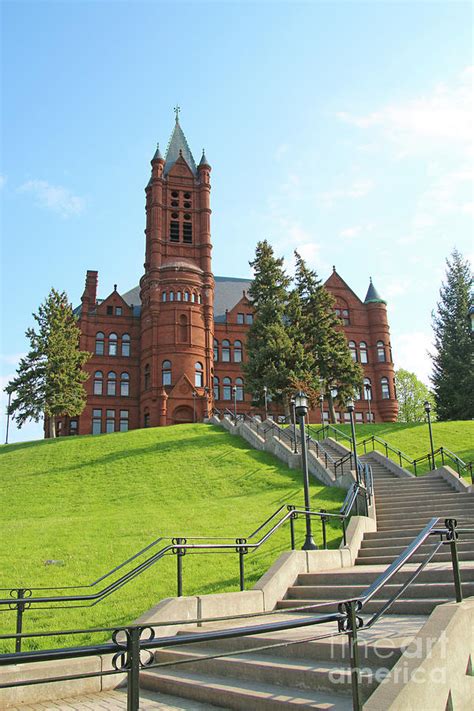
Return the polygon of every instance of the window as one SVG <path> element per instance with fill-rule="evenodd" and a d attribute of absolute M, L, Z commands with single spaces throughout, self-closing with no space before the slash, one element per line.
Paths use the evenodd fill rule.
<path fill-rule="evenodd" d="M 111 433 L 115 431 L 115 410 L 111 409 L 107 409 L 106 412 L 106 433 Z"/>
<path fill-rule="evenodd" d="M 195 387 L 203 387 L 203 366 L 201 362 L 196 362 L 195 365 Z"/>
<path fill-rule="evenodd" d="M 176 300 L 180 302 L 182 299 L 182 294 L 179 290 L 176 295 Z"/>
<path fill-rule="evenodd" d="M 174 300 L 174 292 L 172 291 L 170 291 L 169 300 L 171 302 L 175 301 Z"/>
<path fill-rule="evenodd" d="M 222 341 L 222 361 L 225 362 L 230 362 L 230 342 L 226 339 Z"/>
<path fill-rule="evenodd" d="M 385 348 L 383 341 L 377 341 L 377 354 L 378 362 L 384 362 L 386 361 Z"/>
<path fill-rule="evenodd" d="M 364 381 L 364 391 L 365 399 L 369 401 L 372 400 L 372 390 L 371 381 L 369 378 L 365 378 Z"/>
<path fill-rule="evenodd" d="M 355 415 L 355 421 L 361 423 L 363 422 L 363 413 L 356 412 Z"/>
<path fill-rule="evenodd" d="M 183 242 L 188 244 L 192 243 L 192 223 L 190 222 L 184 222 L 183 225 Z"/>
<path fill-rule="evenodd" d="M 122 307 L 116 307 L 115 310 L 115 315 L 117 316 L 121 316 L 122 314 Z"/>
<path fill-rule="evenodd" d="M 217 377 L 213 377 L 213 391 L 215 401 L 220 399 L 220 391 L 219 378 Z"/>
<path fill-rule="evenodd" d="M 223 400 L 231 400 L 232 396 L 231 379 L 227 377 L 226 377 L 224 378 L 223 379 Z"/>
<path fill-rule="evenodd" d="M 78 433 L 78 421 L 76 420 L 70 420 L 69 427 L 69 434 L 72 435 L 77 435 Z"/>
<path fill-rule="evenodd" d="M 385 378 L 381 378 L 381 385 L 382 399 L 390 399 L 390 394 L 388 378 L 384 377 Z"/>
<path fill-rule="evenodd" d="M 130 355 L 130 338 L 129 334 L 125 333 L 127 334 L 123 334 L 122 338 L 121 351 L 121 355 L 124 357 L 129 357 Z"/>
<path fill-rule="evenodd" d="M 126 372 L 122 372 L 121 374 L 120 385 L 120 395 L 123 396 L 129 396 L 129 392 L 130 378 L 129 374 Z"/>
<path fill-rule="evenodd" d="M 244 314 L 242 313 L 238 313 L 237 316 L 237 324 L 244 324 Z"/>
<path fill-rule="evenodd" d="M 120 410 L 120 412 L 119 431 L 124 432 L 124 431 L 128 431 L 129 427 L 129 411 L 127 410 Z"/>
<path fill-rule="evenodd" d="M 360 361 L 363 365 L 368 363 L 368 359 L 367 346 L 366 342 L 360 342 Z"/>
<path fill-rule="evenodd" d="M 96 371 L 94 375 L 93 392 L 94 395 L 102 395 L 103 393 L 103 375 L 102 371 Z"/>
<path fill-rule="evenodd" d="M 149 389 L 151 384 L 150 369 L 150 365 L 146 364 L 144 368 L 144 388 L 145 390 Z"/>
<path fill-rule="evenodd" d="M 111 370 L 108 374 L 107 381 L 107 395 L 110 396 L 115 396 L 116 394 L 116 373 L 112 371 Z"/>
<path fill-rule="evenodd" d="M 144 415 L 144 427 L 147 428 L 150 426 L 150 416 L 149 412 L 145 412 Z"/>
<path fill-rule="evenodd" d="M 106 308 L 106 311 L 107 315 L 112 315 L 113 313 L 113 307 L 112 305 L 108 305 Z"/>
<path fill-rule="evenodd" d="M 246 314 L 245 320 L 247 325 L 252 325 L 253 323 L 253 314 Z"/>
<path fill-rule="evenodd" d="M 172 221 L 174 220 L 170 221 L 170 241 L 175 242 L 179 242 L 179 222 L 177 221 Z"/>
<path fill-rule="evenodd" d="M 162 364 L 162 386 L 171 386 L 172 382 L 171 361 L 165 360 Z"/>
<path fill-rule="evenodd" d="M 166 302 L 167 298 L 166 298 L 167 296 L 166 291 L 163 291 L 162 294 L 162 302 Z"/>
<path fill-rule="evenodd" d="M 200 305 L 202 301 L 202 299 L 201 294 L 199 293 L 197 297 L 197 301 Z"/>
<path fill-rule="evenodd" d="M 217 339 L 214 339 L 213 344 L 213 358 L 216 363 L 219 359 L 219 343 Z"/>
<path fill-rule="evenodd" d="M 348 346 L 349 344 L 349 348 L 351 355 L 353 361 L 357 362 L 357 354 L 356 343 L 353 341 L 349 341 Z"/>
<path fill-rule="evenodd" d="M 196 295 L 193 291 L 191 294 L 191 303 L 195 303 L 196 301 Z"/>
<path fill-rule="evenodd" d="M 95 346 L 95 354 L 100 355 L 104 355 L 104 346 L 105 340 L 104 333 L 99 331 L 96 335 Z"/>
<path fill-rule="evenodd" d="M 92 434 L 100 434 L 102 430 L 101 423 L 102 414 L 102 410 L 100 409 L 93 409 L 92 430 Z"/>
<path fill-rule="evenodd" d="M 239 339 L 234 342 L 234 362 L 240 363 L 242 360 L 242 343 Z"/>
<path fill-rule="evenodd" d="M 118 341 L 116 333 L 111 333 L 109 336 L 109 345 L 108 352 L 109 356 L 116 356 L 117 354 L 117 345 Z"/>
<path fill-rule="evenodd" d="M 189 301 L 189 293 L 190 292 L 186 291 L 184 293 L 184 301 L 187 302 Z"/>
<path fill-rule="evenodd" d="M 346 423 L 350 423 L 350 413 L 346 412 L 344 414 L 344 422 Z"/>
<path fill-rule="evenodd" d="M 342 316 L 343 324 L 346 325 L 350 325 L 349 311 L 347 309 L 343 309 L 342 312 Z"/>
<path fill-rule="evenodd" d="M 244 399 L 244 382 L 242 378 L 236 378 L 236 400 L 239 401 L 243 401 Z"/>

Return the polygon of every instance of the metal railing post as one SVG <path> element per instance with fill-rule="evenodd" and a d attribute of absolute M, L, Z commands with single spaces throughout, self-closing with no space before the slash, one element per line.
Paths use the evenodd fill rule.
<path fill-rule="evenodd" d="M 362 711 L 362 704 L 359 651 L 358 646 L 357 631 L 363 624 L 363 619 L 357 616 L 357 612 L 361 609 L 362 605 L 360 600 L 351 600 L 343 602 L 338 605 L 338 610 L 341 615 L 346 616 L 338 621 L 339 632 L 346 632 L 348 635 L 348 642 L 350 658 L 352 697 L 354 711 Z"/>
<path fill-rule="evenodd" d="M 23 615 L 25 608 L 25 603 L 19 600 L 25 597 L 26 590 L 21 588 L 17 590 L 17 597 L 19 601 L 16 604 L 16 634 L 21 636 L 23 628 Z M 16 637 L 15 644 L 15 652 L 17 653 L 21 652 L 22 642 L 22 637 Z"/>
<path fill-rule="evenodd" d="M 453 573 L 454 583 L 456 598 L 456 602 L 462 602 L 463 598 L 462 591 L 462 585 L 459 564 L 459 560 L 457 546 L 457 542 L 458 534 L 456 530 L 457 523 L 457 519 L 445 519 L 445 525 L 448 531 L 447 535 L 447 539 L 450 543 L 451 554 Z"/>
<path fill-rule="evenodd" d="M 295 550 L 295 535 L 294 524 L 294 520 L 297 516 L 295 514 L 291 514 L 290 519 L 290 534 L 291 550 Z M 289 505 L 288 510 L 293 512 L 294 508 L 294 507 Z"/>
<path fill-rule="evenodd" d="M 245 591 L 245 581 L 244 560 L 244 556 L 248 550 L 243 544 L 247 543 L 247 539 L 243 538 L 237 538 L 236 543 L 238 546 L 237 551 L 239 555 L 239 577 L 240 591 Z"/>
<path fill-rule="evenodd" d="M 139 681 L 140 659 L 140 642 L 141 628 L 135 627 L 127 630 L 127 646 L 128 668 L 127 701 L 127 711 L 139 711 Z"/>
<path fill-rule="evenodd" d="M 186 543 L 186 539 L 182 538 L 177 538 L 173 540 L 173 544 L 175 544 L 175 548 L 177 559 L 177 597 L 181 597 L 183 594 L 183 588 L 182 565 L 182 559 L 185 554 L 185 549 L 182 548 L 181 545 Z"/>
<path fill-rule="evenodd" d="M 342 523 L 343 539 L 344 545 L 347 545 L 346 530 L 346 526 L 345 517 L 342 518 Z"/>
<path fill-rule="evenodd" d="M 323 515 L 322 517 L 321 515 L 322 532 L 323 546 L 324 549 L 327 549 L 327 536 L 326 527 L 327 517 Z M 326 509 L 321 509 L 321 513 L 326 513 Z"/>

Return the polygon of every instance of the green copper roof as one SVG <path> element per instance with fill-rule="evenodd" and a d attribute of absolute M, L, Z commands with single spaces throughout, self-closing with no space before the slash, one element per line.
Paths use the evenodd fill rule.
<path fill-rule="evenodd" d="M 364 303 L 381 303 L 386 304 L 386 302 L 382 299 L 377 290 L 374 286 L 372 282 L 372 278 L 370 278 L 370 282 L 368 290 L 365 299 Z"/>
<path fill-rule="evenodd" d="M 166 175 L 181 155 L 193 173 L 197 176 L 197 170 L 195 162 L 185 136 L 179 123 L 178 116 L 176 116 L 175 126 L 169 142 L 166 154 L 166 159 L 164 170 L 164 175 Z"/>

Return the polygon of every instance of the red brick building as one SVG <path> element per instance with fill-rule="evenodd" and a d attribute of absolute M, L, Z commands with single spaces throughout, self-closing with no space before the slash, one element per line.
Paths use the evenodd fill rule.
<path fill-rule="evenodd" d="M 246 333 L 254 315 L 247 294 L 250 280 L 214 276 L 211 267 L 210 188 L 211 168 L 204 154 L 197 166 L 177 118 L 165 157 L 157 150 L 151 162 L 151 177 L 146 189 L 146 243 L 144 273 L 137 287 L 122 295 L 115 289 L 104 299 L 98 299 L 98 272 L 88 270 L 81 306 L 77 309 L 82 335 L 81 348 L 94 354 L 87 365 L 90 377 L 86 383 L 87 405 L 80 418 L 64 419 L 60 424 L 60 434 L 90 434 L 203 420 L 214 408 L 232 407 L 235 398 L 238 412 L 262 412 L 252 407 L 252 394 L 246 390 L 241 366 L 246 354 Z M 367 386 L 356 404 L 356 421 L 395 421 L 398 410 L 386 306 L 371 282 L 365 300 L 361 301 L 334 269 L 325 285 L 334 296 L 354 358 L 363 364 Z M 310 414 L 313 421 L 321 421 L 318 409 Z M 274 416 L 281 414 L 280 409 L 273 409 Z"/>

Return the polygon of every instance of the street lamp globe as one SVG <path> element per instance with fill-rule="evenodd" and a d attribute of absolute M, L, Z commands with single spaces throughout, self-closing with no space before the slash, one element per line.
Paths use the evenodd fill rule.
<path fill-rule="evenodd" d="M 354 400 L 353 398 L 348 398 L 346 402 L 346 407 L 348 412 L 353 412 L 355 407 Z"/>
<path fill-rule="evenodd" d="M 300 391 L 294 395 L 296 413 L 299 417 L 303 416 L 303 417 L 307 415 L 308 409 L 308 397 L 304 392 Z"/>
<path fill-rule="evenodd" d="M 424 408 L 426 413 L 429 414 L 431 410 L 431 403 L 430 405 L 429 401 L 425 401 L 424 404 Z"/>

